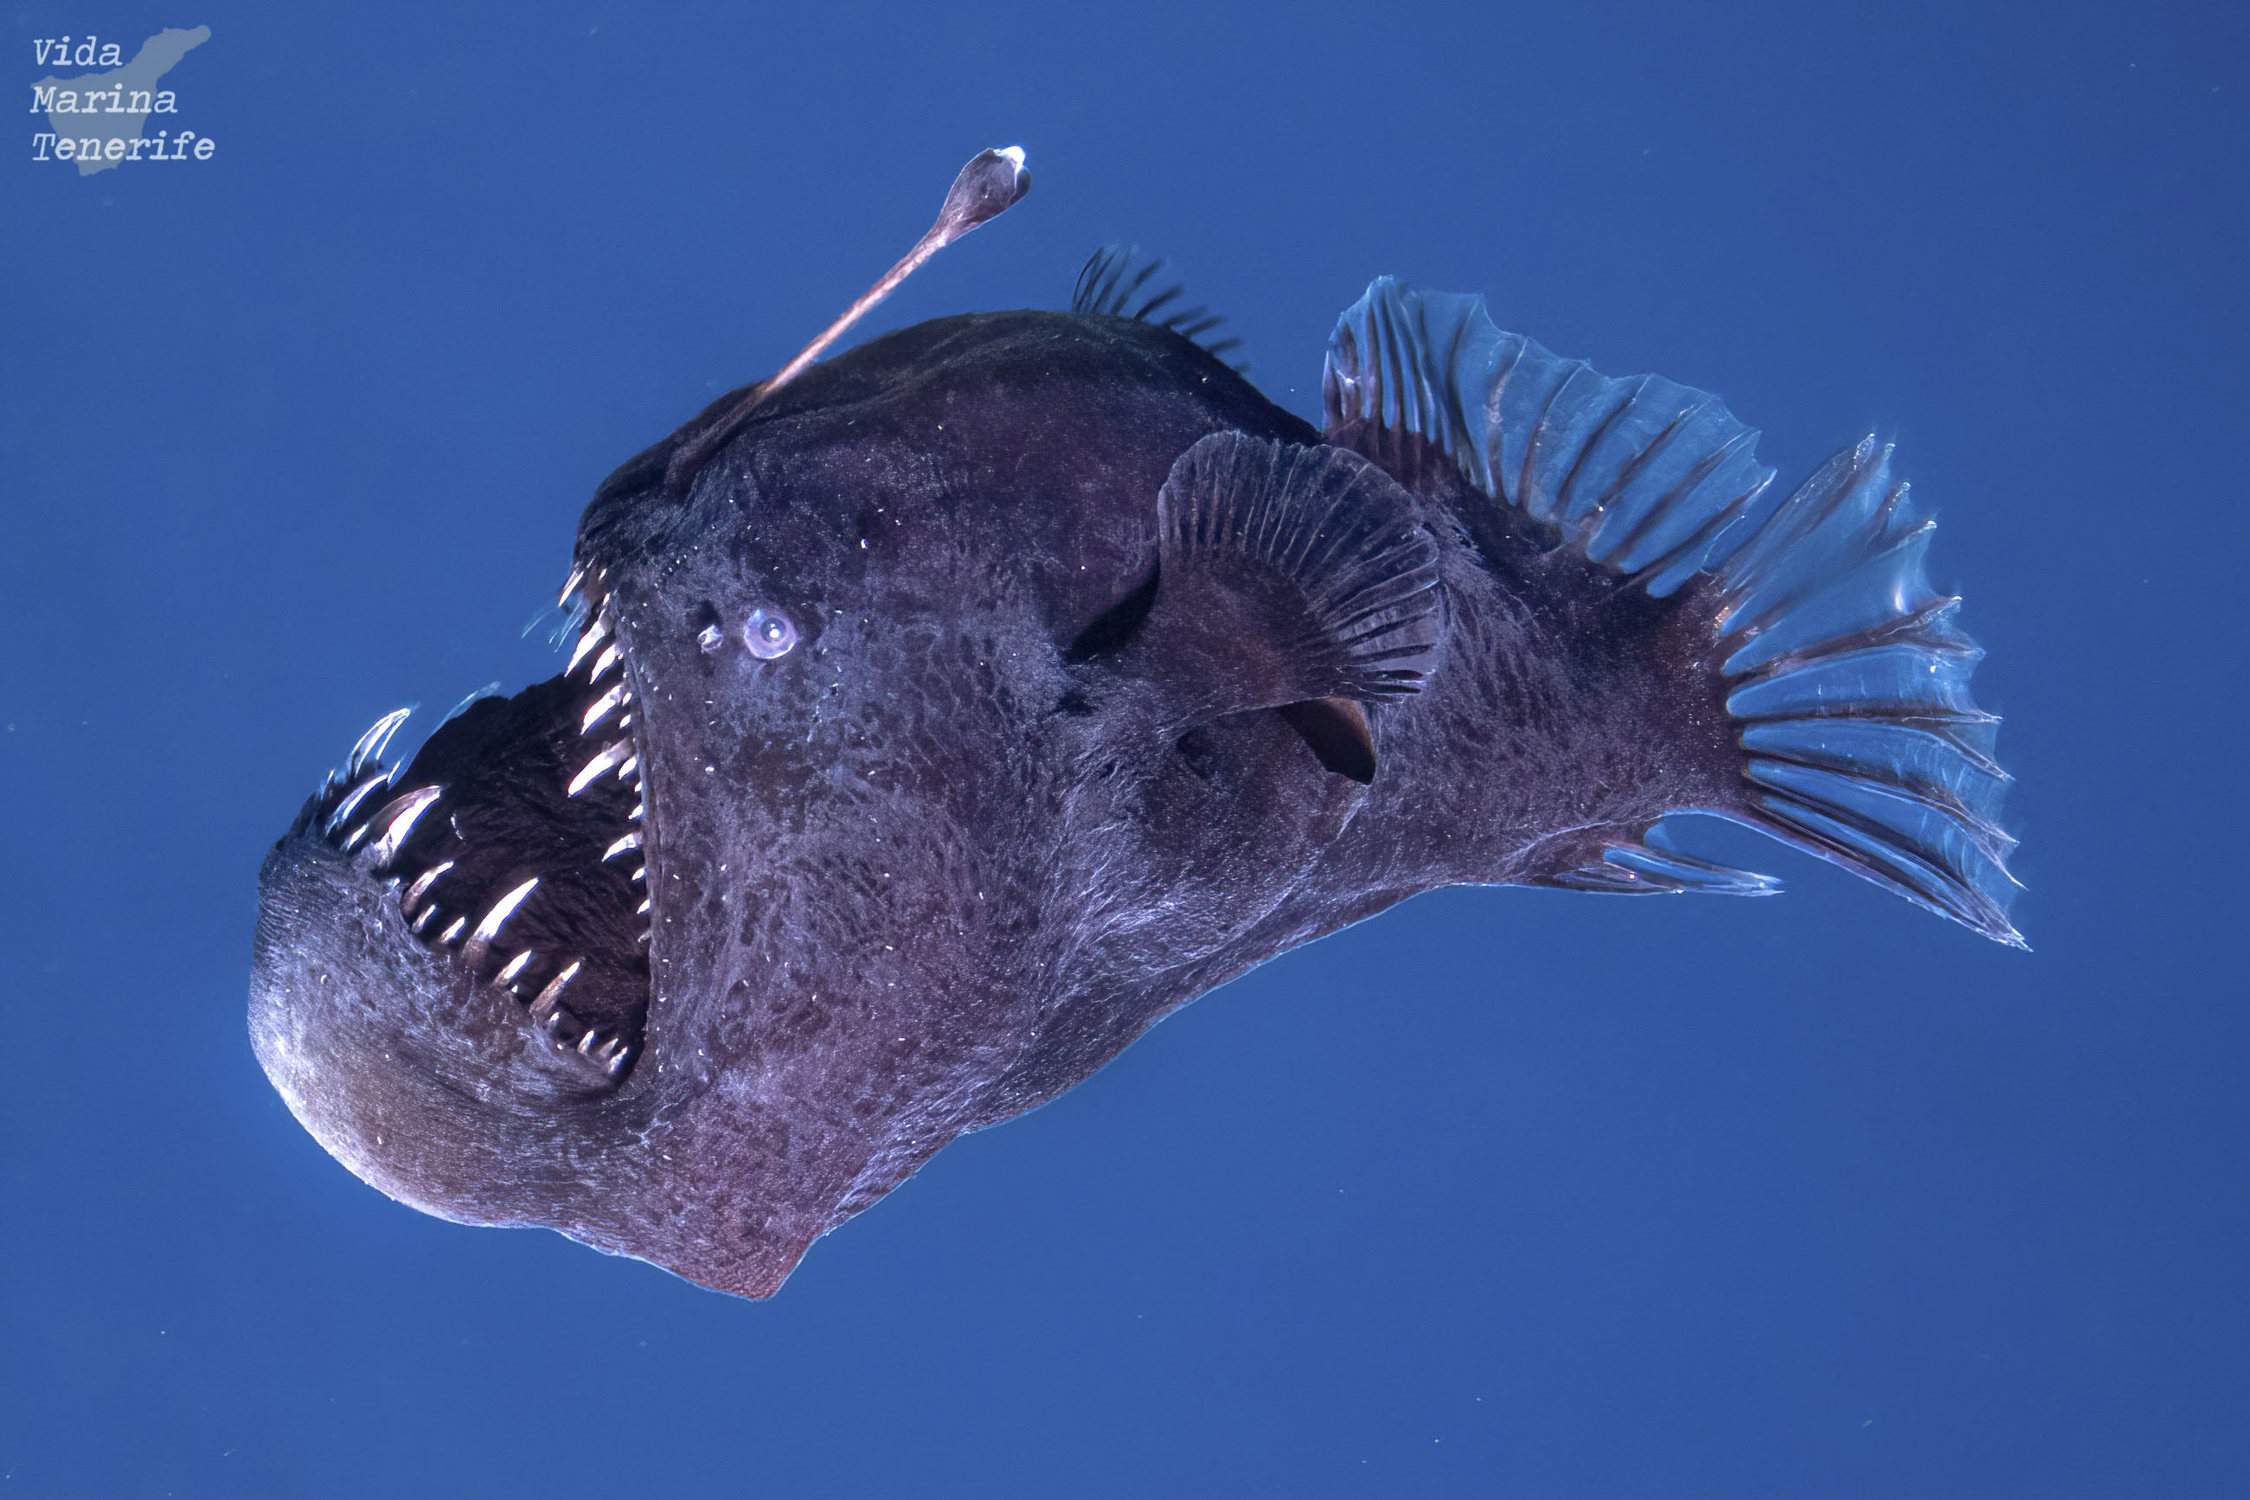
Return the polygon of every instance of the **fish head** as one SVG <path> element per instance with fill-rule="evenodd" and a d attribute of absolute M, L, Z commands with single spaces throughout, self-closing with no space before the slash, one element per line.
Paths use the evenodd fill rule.
<path fill-rule="evenodd" d="M 1212 690 L 1200 677 L 1255 620 L 1201 610 L 1186 563 L 1166 579 L 1159 498 L 1182 456 L 1212 435 L 1285 447 L 1303 427 L 1186 339 L 1131 321 L 1028 313 L 941 320 L 896 334 L 806 373 L 683 476 L 675 458 L 714 418 L 700 418 L 611 476 L 583 516 L 567 598 L 581 624 L 565 672 L 512 696 L 471 703 L 396 771 L 363 748 L 316 796 L 266 864 L 251 1033 L 267 1073 L 317 1140 L 365 1181 L 423 1210 L 472 1223 L 540 1223 L 734 1291 L 770 1292 L 816 1236 L 887 1190 L 974 1118 L 979 1094 L 1039 1050 L 1058 1013 L 1189 983 L 1188 970 L 1268 911 L 1366 797 L 1366 777 L 1338 773 L 1282 709 L 1306 692 Z"/>

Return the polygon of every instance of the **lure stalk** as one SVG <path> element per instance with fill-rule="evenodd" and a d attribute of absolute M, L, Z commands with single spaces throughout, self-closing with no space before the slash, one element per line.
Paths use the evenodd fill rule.
<path fill-rule="evenodd" d="M 678 450 L 668 468 L 668 487 L 681 490 L 762 403 L 797 377 L 861 319 L 939 251 L 1004 212 L 1029 193 L 1031 181 L 1021 146 L 986 149 L 968 162 L 957 175 L 933 224 L 890 269 L 771 377 L 750 389 L 740 401 Z"/>

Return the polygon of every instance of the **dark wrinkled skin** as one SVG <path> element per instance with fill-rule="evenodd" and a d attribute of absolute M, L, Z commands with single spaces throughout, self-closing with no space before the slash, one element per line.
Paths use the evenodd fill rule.
<path fill-rule="evenodd" d="M 670 439 L 613 475 L 582 520 L 578 558 L 605 566 L 639 716 L 654 941 L 640 1055 L 620 1079 L 599 1078 L 528 1031 L 521 1001 L 473 984 L 407 934 L 395 894 L 314 835 L 286 838 L 267 863 L 251 1022 L 261 1059 L 301 1120 L 366 1181 L 425 1210 L 476 1223 L 546 1225 L 731 1293 L 770 1295 L 816 1237 L 875 1200 L 958 1133 L 1003 1121 L 1080 1081 L 1168 1011 L 1270 957 L 1438 885 L 1533 880 L 1587 863 L 1605 831 L 1638 830 L 1668 810 L 1724 804 L 1737 773 L 1694 587 L 1654 602 L 1569 553 L 1518 541 L 1446 465 L 1391 455 L 1397 497 L 1438 543 L 1443 614 L 1435 666 L 1422 692 L 1367 708 L 1379 766 L 1370 786 L 1326 769 L 1279 714 L 1264 707 L 1171 723 L 1162 682 L 1131 681 L 1118 652 L 1072 653 L 1153 576 L 1158 486 L 1197 437 L 1229 429 L 1311 445 L 1320 436 L 1183 338 L 1121 319 L 1028 312 L 939 319 L 816 367 L 759 409 L 681 495 L 663 485 Z M 803 639 L 778 661 L 700 648 L 697 630 L 761 604 L 787 611 Z"/>

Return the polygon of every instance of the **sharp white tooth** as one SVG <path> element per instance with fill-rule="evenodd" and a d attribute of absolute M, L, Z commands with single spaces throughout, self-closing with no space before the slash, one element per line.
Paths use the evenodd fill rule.
<path fill-rule="evenodd" d="M 352 813 L 377 787 L 387 784 L 395 772 L 379 770 L 371 773 L 351 789 L 324 824 L 324 832 L 331 835 L 346 822 Z"/>
<path fill-rule="evenodd" d="M 651 909 L 651 902 L 650 898 L 644 898 L 636 908 L 636 915 L 648 915 Z M 647 934 L 643 933 L 643 939 L 645 940 Z"/>
<path fill-rule="evenodd" d="M 442 787 L 433 785 L 407 793 L 387 804 L 370 823 L 385 822 L 385 830 L 368 851 L 376 867 L 387 865 L 394 859 L 419 818 L 442 795 Z"/>
<path fill-rule="evenodd" d="M 454 861 L 446 860 L 434 866 L 419 877 L 410 885 L 401 900 L 402 909 L 412 909 L 435 882 L 454 866 Z M 418 922 L 414 930 L 420 931 Z"/>
<path fill-rule="evenodd" d="M 624 759 L 630 753 L 629 744 L 618 740 L 603 748 L 580 770 L 568 785 L 567 795 L 574 798 L 596 779 Z"/>
<path fill-rule="evenodd" d="M 642 883 L 645 879 L 645 864 L 636 867 L 630 872 L 629 879 L 635 883 Z"/>
<path fill-rule="evenodd" d="M 585 566 L 581 565 L 574 568 L 570 574 L 558 597 L 558 607 L 564 605 L 577 590 L 584 579 L 586 571 Z"/>
<path fill-rule="evenodd" d="M 573 960 L 552 978 L 534 1000 L 530 1008 L 533 1018 L 544 1024 L 554 1015 L 561 995 L 582 968 L 582 960 Z"/>
<path fill-rule="evenodd" d="M 410 705 L 395 710 L 379 718 L 356 742 L 347 761 L 346 780 L 357 777 L 367 764 L 380 758 L 390 739 L 413 711 Z"/>
<path fill-rule="evenodd" d="M 472 950 L 488 944 L 497 936 L 502 926 L 540 882 L 536 876 L 525 881 L 499 898 L 476 927 L 472 935 Z"/>
<path fill-rule="evenodd" d="M 606 1039 L 603 1032 L 597 1028 L 590 1028 L 578 1038 L 576 1049 L 584 1056 L 593 1057 L 595 1047 L 603 1044 Z"/>
<path fill-rule="evenodd" d="M 438 912 L 438 907 L 433 903 L 411 921 L 410 930 L 419 936 Z"/>
<path fill-rule="evenodd" d="M 533 950 L 526 949 L 507 962 L 495 977 L 495 984 L 503 986 L 511 984 L 521 973 L 533 956 Z"/>
<path fill-rule="evenodd" d="M 612 843 L 605 852 L 602 859 L 605 863 L 623 853 L 636 849 L 640 846 L 641 839 L 638 832 L 629 832 Z"/>
<path fill-rule="evenodd" d="M 456 917 L 440 934 L 438 941 L 441 945 L 450 945 L 458 940 L 466 925 L 466 917 Z"/>
<path fill-rule="evenodd" d="M 597 681 L 619 661 L 619 648 L 614 642 L 604 648 L 596 658 L 589 675 L 589 681 Z"/>
<path fill-rule="evenodd" d="M 624 683 L 620 681 L 605 692 L 587 709 L 582 720 L 581 735 L 587 733 L 612 711 L 619 707 L 627 696 Z"/>
<path fill-rule="evenodd" d="M 634 754 L 627 757 L 619 766 L 618 775 L 620 780 L 631 781 L 637 776 L 638 766 L 638 756 Z"/>
<path fill-rule="evenodd" d="M 468 938 L 468 947 L 461 949 L 461 963 L 467 963 L 470 974 L 484 974 L 484 960 L 493 953 L 493 938 L 499 937 L 499 927 L 515 914 L 515 910 L 541 881 L 537 874 L 496 901 Z"/>
<path fill-rule="evenodd" d="M 607 615 L 596 618 L 593 622 L 580 636 L 566 669 L 566 675 L 577 668 L 581 661 L 605 640 L 607 633 Z"/>
<path fill-rule="evenodd" d="M 639 822 L 645 818 L 645 801 L 636 803 L 628 815 L 630 821 Z"/>

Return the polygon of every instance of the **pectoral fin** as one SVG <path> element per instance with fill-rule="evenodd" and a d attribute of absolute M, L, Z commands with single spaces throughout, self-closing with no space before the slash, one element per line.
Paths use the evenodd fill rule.
<path fill-rule="evenodd" d="M 1173 730 L 1255 708 L 1283 710 L 1328 768 L 1364 781 L 1373 778 L 1373 739 L 1362 704 L 1418 691 L 1436 663 L 1441 611 L 1435 543 L 1415 518 L 1415 501 L 1378 467 L 1348 450 L 1261 440 L 1222 432 L 1200 440 L 1176 461 L 1158 496 L 1159 550 L 1156 592 L 1147 617 L 1119 657 L 1123 671 L 1157 688 Z"/>

